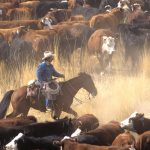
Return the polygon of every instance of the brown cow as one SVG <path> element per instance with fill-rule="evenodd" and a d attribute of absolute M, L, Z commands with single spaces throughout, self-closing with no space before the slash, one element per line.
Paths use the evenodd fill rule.
<path fill-rule="evenodd" d="M 107 146 L 111 145 L 114 140 L 119 134 L 124 132 L 124 131 L 120 126 L 118 122 L 110 122 L 108 123 L 103 125 L 96 129 L 90 131 L 86 133 L 80 135 L 76 137 L 73 138 L 75 138 L 77 142 L 81 143 L 85 143 L 89 144 L 102 146 L 103 145 Z"/>
<path fill-rule="evenodd" d="M 86 45 L 88 39 L 93 31 L 89 26 L 82 23 L 67 23 L 67 22 L 63 24 L 53 25 L 53 29 L 49 30 L 38 30 L 40 31 L 35 30 L 31 30 L 24 35 L 24 39 L 27 40 L 32 43 L 34 50 L 38 51 L 39 54 L 41 54 L 44 52 L 42 51 L 50 47 L 53 49 L 54 49 L 53 41 L 57 42 L 58 50 L 58 57 L 63 59 L 64 58 L 67 60 L 65 61 L 69 60 L 71 55 L 74 50 L 78 48 L 83 47 Z M 39 51 L 42 52 L 42 53 L 39 53 Z"/>
<path fill-rule="evenodd" d="M 137 141 L 136 146 L 137 150 L 149 150 L 150 148 L 150 131 L 147 131 L 145 132 L 139 136 Z"/>
<path fill-rule="evenodd" d="M 73 124 L 75 129 L 77 129 L 79 127 L 80 128 L 82 132 L 86 132 L 97 128 L 99 125 L 99 120 L 92 114 L 86 114 L 78 118 L 73 120 Z"/>
<path fill-rule="evenodd" d="M 21 7 L 23 8 L 17 8 L 9 9 L 6 14 L 7 20 L 22 20 L 33 19 L 34 18 L 33 15 L 33 10 L 31 8 L 25 7 Z"/>
<path fill-rule="evenodd" d="M 3 29 L 12 28 L 20 26 L 24 26 L 29 28 L 32 29 L 42 29 L 42 26 L 39 20 L 15 20 L 11 21 L 0 21 L 0 28 Z"/>
<path fill-rule="evenodd" d="M 114 146 L 118 146 L 122 147 L 129 146 L 134 147 L 136 143 L 134 136 L 128 131 L 126 131 L 123 133 L 118 135 L 115 139 L 112 144 Z"/>
<path fill-rule="evenodd" d="M 31 30 L 31 29 L 27 32 L 26 32 L 22 38 L 26 41 L 30 42 L 31 43 L 32 43 L 33 50 L 37 52 L 38 54 L 39 52 L 39 55 L 43 53 L 43 51 L 45 51 L 49 46 L 50 44 L 52 47 L 54 40 L 54 39 L 56 35 L 56 31 L 54 30 Z"/>
<path fill-rule="evenodd" d="M 114 30 L 115 29 L 116 29 L 118 24 L 123 20 L 124 16 L 124 10 L 121 8 L 113 8 L 111 12 L 103 14 L 99 14 L 94 16 L 90 19 L 90 27 L 97 29 L 103 28 L 101 29 L 104 29 L 109 28 Z"/>
<path fill-rule="evenodd" d="M 108 69 L 109 72 L 111 68 L 111 63 L 113 54 L 116 49 L 116 42 L 115 37 L 116 37 L 114 33 L 109 29 L 98 29 L 100 30 L 96 30 L 90 37 L 88 41 L 87 47 L 88 51 L 88 52 L 90 55 L 91 56 L 95 55 L 96 57 L 97 55 L 98 61 L 99 59 L 101 71 L 106 71 L 107 67 L 108 67 L 109 71 Z"/>
<path fill-rule="evenodd" d="M 23 117 L 13 118 L 1 119 L 0 122 L 0 127 L 5 127 L 12 126 L 10 127 L 15 126 L 21 126 L 26 125 L 37 122 L 37 119 L 33 116 L 26 116 L 28 117 Z"/>
<path fill-rule="evenodd" d="M 64 146 L 62 146 L 63 150 L 129 150 L 130 146 L 125 147 L 111 146 L 101 146 L 86 144 L 80 144 L 74 141 L 70 140 L 64 140 L 62 145 Z"/>
<path fill-rule="evenodd" d="M 17 33 L 19 35 L 25 32 L 26 31 L 26 27 L 22 26 L 18 27 L 17 27 L 9 29 L 0 29 L 0 32 L 4 37 L 6 41 L 11 42 L 14 35 L 15 36 Z"/>
<path fill-rule="evenodd" d="M 19 5 L 19 7 L 26 7 L 31 8 L 35 10 L 38 5 L 40 2 L 41 1 L 35 0 L 31 1 L 21 2 Z"/>

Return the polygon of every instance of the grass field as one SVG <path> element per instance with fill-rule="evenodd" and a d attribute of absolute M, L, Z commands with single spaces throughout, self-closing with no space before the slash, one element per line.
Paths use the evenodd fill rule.
<path fill-rule="evenodd" d="M 94 68 L 98 61 L 93 57 L 93 61 L 89 61 L 89 57 L 85 56 L 85 57 L 82 61 L 82 69 L 80 63 L 78 53 L 72 55 L 72 60 L 70 64 L 64 64 L 66 65 L 59 64 L 57 58 L 55 59 L 54 64 L 59 71 L 65 74 L 67 80 L 77 75 L 81 71 L 85 71 L 90 73 L 93 78 L 98 91 L 98 95 L 90 100 L 88 98 L 88 93 L 84 90 L 80 90 L 76 96 L 78 98 L 84 102 L 81 104 L 74 99 L 74 104 L 73 102 L 72 108 L 78 112 L 79 116 L 87 113 L 91 113 L 96 115 L 99 119 L 101 123 L 104 123 L 111 120 L 116 120 L 121 121 L 131 113 L 135 111 L 138 111 L 145 114 L 145 115 L 150 117 L 150 111 L 149 107 L 150 103 L 150 91 L 149 93 L 150 87 L 150 77 L 149 79 L 150 71 L 149 67 L 150 65 L 148 56 L 145 57 L 141 65 L 141 71 L 138 75 L 134 76 L 130 76 L 126 73 L 117 73 L 113 75 L 100 76 L 100 74 L 94 72 Z M 0 97 L 2 98 L 3 94 L 8 90 L 17 88 L 23 85 L 26 85 L 28 81 L 35 78 L 36 64 L 29 64 L 28 62 L 20 69 L 16 70 L 16 66 L 11 65 L 11 71 L 8 70 L 2 62 L 0 65 Z M 50 113 L 42 113 L 38 111 L 31 109 L 29 113 L 31 115 L 35 115 L 39 121 L 51 120 Z M 62 113 L 61 117 L 63 117 L 68 114 Z M 114 60 L 114 66 L 117 68 L 116 62 Z M 11 106 L 8 111 L 11 112 Z"/>

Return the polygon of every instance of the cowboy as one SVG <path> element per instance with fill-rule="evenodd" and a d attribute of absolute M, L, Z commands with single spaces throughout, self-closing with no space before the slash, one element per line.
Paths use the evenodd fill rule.
<path fill-rule="evenodd" d="M 65 77 L 64 74 L 62 74 L 56 71 L 53 65 L 52 66 L 52 62 L 54 59 L 54 54 L 50 51 L 45 51 L 44 53 L 44 57 L 42 59 L 43 62 L 38 65 L 36 72 L 37 79 L 40 83 L 42 86 L 42 83 L 51 81 L 53 76 L 55 77 L 59 77 L 63 78 Z M 48 111 L 49 107 L 49 100 L 50 99 L 46 98 L 46 108 Z"/>

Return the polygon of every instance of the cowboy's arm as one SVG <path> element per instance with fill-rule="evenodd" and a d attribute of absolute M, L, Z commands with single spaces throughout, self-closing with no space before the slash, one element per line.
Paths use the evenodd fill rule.
<path fill-rule="evenodd" d="M 40 64 L 37 69 L 36 74 L 37 75 L 37 79 L 41 82 L 43 81 L 43 76 L 42 76 L 44 72 L 45 68 L 44 65 Z"/>
<path fill-rule="evenodd" d="M 56 77 L 60 77 L 64 78 L 64 74 L 62 74 L 56 71 L 54 67 L 53 68 L 53 76 Z"/>

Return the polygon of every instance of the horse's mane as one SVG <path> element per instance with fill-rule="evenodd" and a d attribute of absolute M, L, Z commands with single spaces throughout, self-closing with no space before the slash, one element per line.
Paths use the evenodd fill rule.
<path fill-rule="evenodd" d="M 64 81 L 60 81 L 59 84 L 62 85 L 67 82 L 68 82 L 73 79 L 81 76 L 90 76 L 88 73 L 84 72 L 79 72 L 78 75 L 68 80 Z"/>

